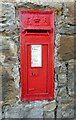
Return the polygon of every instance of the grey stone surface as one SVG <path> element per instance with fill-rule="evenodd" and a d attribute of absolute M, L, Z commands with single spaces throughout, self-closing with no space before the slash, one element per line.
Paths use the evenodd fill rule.
<path fill-rule="evenodd" d="M 16 104 L 9 106 L 6 107 L 4 111 L 4 114 L 5 118 L 43 118 L 45 115 L 45 118 L 50 118 L 48 117 L 54 118 L 55 116 L 54 115 L 54 111 L 56 107 L 56 101 L 55 100 L 53 101 L 49 101 L 51 102 L 45 101 L 38 101 L 27 103 Z"/>
<path fill-rule="evenodd" d="M 66 85 L 67 80 L 66 76 L 67 75 L 63 73 L 58 75 L 58 80 L 59 84 L 64 85 Z"/>
<path fill-rule="evenodd" d="M 0 119 L 2 119 L 2 109 L 0 107 Z"/>
<path fill-rule="evenodd" d="M 1 11 L 0 22 L 1 20 L 0 29 L 1 31 L 5 31 L 6 29 L 7 33 L 9 29 L 7 28 L 11 27 L 12 30 L 12 28 L 11 24 L 12 26 L 15 22 L 15 8 L 13 4 L 11 3 L 2 3 L 1 5 L 0 3 L 1 7 Z"/>
<path fill-rule="evenodd" d="M 76 71 L 75 67 L 76 65 L 76 61 L 72 60 L 71 59 L 68 63 L 68 94 L 71 96 L 75 96 L 75 89 L 76 83 L 75 85 L 76 75 Z"/>
<path fill-rule="evenodd" d="M 75 43 L 74 35 L 69 35 L 71 36 L 67 35 L 62 35 L 60 41 L 60 46 L 58 51 L 60 55 L 60 57 L 61 57 L 63 61 L 67 61 L 70 62 L 68 61 L 75 58 L 75 56 L 74 55 L 76 50 L 74 48 L 74 41 Z M 66 42 L 67 40 L 67 44 Z"/>
<path fill-rule="evenodd" d="M 55 110 L 56 106 L 56 101 L 54 100 L 48 103 L 48 104 L 44 106 L 44 111 L 50 111 Z"/>
<path fill-rule="evenodd" d="M 76 71 L 74 67 L 76 63 L 74 59 L 75 59 L 74 54 L 75 51 L 74 46 L 74 38 L 73 34 L 76 34 L 75 30 L 74 32 L 74 27 L 76 27 L 76 23 L 74 20 L 74 3 L 67 2 L 61 3 L 63 2 L 58 2 L 41 1 L 40 0 L 36 1 L 36 0 L 29 2 L 30 0 L 29 1 L 23 0 L 23 2 L 20 2 L 20 0 L 15 2 L 14 0 L 11 1 L 7 0 L 6 1 L 2 0 L 0 2 L 0 30 L 2 33 L 0 37 L 0 65 L 2 66 L 2 70 L 0 66 L 0 75 L 2 78 L 2 91 L 3 95 L 2 96 L 4 101 L 3 102 L 3 109 L 4 115 L 3 113 L 3 118 L 7 119 L 11 118 L 40 118 L 45 119 L 49 118 L 53 119 L 58 118 L 70 118 L 74 117 L 74 100 L 75 94 L 74 89 L 75 91 L 74 83 L 74 79 L 76 76 L 74 71 Z M 55 20 L 54 24 L 55 28 L 54 48 L 54 61 L 55 79 L 54 86 L 55 84 L 54 91 L 54 99 L 53 101 L 43 100 L 45 101 L 40 101 L 28 102 L 22 103 L 20 100 L 20 84 L 19 86 L 20 80 L 20 70 L 19 72 L 20 66 L 20 45 L 19 22 L 19 14 L 17 10 L 19 10 L 20 9 L 28 9 L 41 10 L 39 9 L 46 10 L 54 10 L 55 14 Z"/>
<path fill-rule="evenodd" d="M 55 111 L 51 110 L 53 111 L 44 111 L 44 116 L 45 120 L 47 120 L 49 118 L 50 119 L 54 119 L 55 117 Z"/>
<path fill-rule="evenodd" d="M 72 74 L 69 74 L 68 79 L 68 93 L 70 96 L 74 96 L 75 94 L 75 83 L 74 85 L 76 77 L 76 76 L 73 72 Z"/>
<path fill-rule="evenodd" d="M 74 2 L 65 2 L 66 9 L 67 9 L 65 22 L 67 24 L 76 25 L 76 19 L 75 21 L 76 17 L 75 15 L 76 9 L 76 3 Z"/>
<path fill-rule="evenodd" d="M 64 24 L 66 25 L 64 26 L 60 29 L 60 33 L 63 34 L 71 35 L 76 34 L 76 26 L 72 26 Z"/>
<path fill-rule="evenodd" d="M 74 111 L 75 113 L 74 109 L 69 108 L 71 109 L 68 108 L 68 106 L 67 108 L 68 104 L 64 104 L 63 107 L 62 109 L 62 107 L 58 108 L 57 113 L 57 118 L 66 118 L 66 119 L 70 118 L 70 119 L 74 118 Z"/>

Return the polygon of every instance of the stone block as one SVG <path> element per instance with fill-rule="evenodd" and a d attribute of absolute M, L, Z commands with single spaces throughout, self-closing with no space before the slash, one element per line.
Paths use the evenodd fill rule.
<path fill-rule="evenodd" d="M 68 96 L 67 98 L 66 96 L 64 101 L 63 98 L 61 98 L 57 99 L 58 103 L 57 110 L 57 114 L 56 118 L 67 118 L 65 119 L 69 118 L 73 118 L 74 116 L 74 111 L 75 113 L 74 108 L 74 98 Z"/>
<path fill-rule="evenodd" d="M 74 97 L 73 96 L 71 97 L 68 93 L 68 89 L 67 91 L 66 87 L 61 87 L 58 91 L 58 95 L 57 93 L 58 97 L 57 96 L 58 105 L 60 103 L 61 104 L 65 104 L 69 103 L 69 107 L 70 105 L 72 109 L 73 106 L 74 107 Z M 60 96 L 60 101 L 59 99 Z M 72 105 L 72 106 L 71 106 L 71 105 Z"/>
<path fill-rule="evenodd" d="M 19 69 L 17 61 L 18 62 L 17 60 L 16 65 L 15 64 L 12 70 L 12 76 L 13 76 L 16 88 L 19 89 L 20 85 L 19 87 L 20 80 L 20 76 Z"/>
<path fill-rule="evenodd" d="M 67 16 L 69 16 L 73 17 L 74 15 L 74 7 L 75 3 L 73 2 L 67 2 L 65 3 L 67 10 L 68 8 Z"/>
<path fill-rule="evenodd" d="M 67 70 L 66 63 L 64 62 L 62 62 L 61 67 L 60 65 L 59 69 L 60 67 L 59 74 L 66 74 Z"/>
<path fill-rule="evenodd" d="M 56 113 L 56 117 L 57 119 L 60 118 L 58 119 L 62 118 L 62 114 L 61 107 L 58 107 Z"/>
<path fill-rule="evenodd" d="M 71 35 L 76 34 L 76 26 L 72 26 L 68 25 L 65 24 L 65 26 L 64 24 L 60 30 L 60 34 L 62 34 Z"/>
<path fill-rule="evenodd" d="M 5 58 L 4 63 L 13 64 L 15 64 L 17 61 L 17 57 L 13 57 L 9 56 Z"/>
<path fill-rule="evenodd" d="M 16 95 L 18 94 L 18 90 L 15 88 L 15 84 L 14 79 L 11 75 L 11 72 L 12 70 L 8 68 L 9 69 L 2 68 L 2 101 L 3 99 L 4 103 L 8 103 L 9 104 L 16 101 Z"/>
<path fill-rule="evenodd" d="M 76 73 L 76 60 L 74 59 L 70 59 L 72 60 L 68 61 L 68 74 L 72 73 L 70 74 L 72 74 Z"/>
<path fill-rule="evenodd" d="M 66 6 L 67 11 L 66 16 L 65 23 L 73 25 L 76 25 L 76 19 L 75 21 L 76 17 L 75 15 L 76 11 L 76 3 L 74 2 L 66 2 L 64 3 Z"/>
<path fill-rule="evenodd" d="M 48 111 L 44 112 L 44 118 L 45 120 L 49 119 L 54 120 L 55 116 L 55 111 Z"/>
<path fill-rule="evenodd" d="M 11 37 L 3 36 L 5 37 L 1 36 L 0 37 L 0 52 L 1 50 L 0 54 L 7 56 L 17 56 L 17 47 L 15 43 L 14 42 Z"/>
<path fill-rule="evenodd" d="M 67 96 L 67 91 L 66 86 L 62 86 L 64 87 L 59 87 L 58 97 L 59 96 L 63 97 Z"/>
<path fill-rule="evenodd" d="M 43 109 L 44 113 L 43 114 L 45 119 L 48 118 L 55 118 L 55 114 L 56 102 L 54 99 L 53 101 L 51 101 L 47 104 L 45 105 Z"/>
<path fill-rule="evenodd" d="M 58 80 L 59 84 L 64 85 L 66 85 L 67 80 L 66 75 L 67 74 L 62 73 L 58 75 Z"/>
<path fill-rule="evenodd" d="M 76 27 L 76 18 L 66 17 L 65 18 L 65 25 L 73 25 L 71 26 L 75 25 Z M 74 33 L 74 30 L 73 31 Z"/>
<path fill-rule="evenodd" d="M 15 21 L 15 8 L 13 4 L 11 3 L 2 3 L 0 4 L 1 6 L 1 14 L 0 18 L 2 21 L 1 20 L 2 24 L 0 24 L 1 25 L 7 24 L 8 25 L 13 24 Z"/>
<path fill-rule="evenodd" d="M 11 32 L 12 36 L 14 34 L 16 34 L 16 29 L 17 27 L 15 23 L 15 7 L 13 3 L 10 3 L 14 1 L 11 1 L 9 3 L 9 0 L 6 1 L 8 2 L 1 2 L 0 6 L 1 10 L 0 15 L 0 23 L 1 21 L 0 26 L 0 32 L 4 33 L 2 34 L 6 34 L 10 35 Z"/>
<path fill-rule="evenodd" d="M 42 108 L 38 108 L 36 107 L 30 110 L 28 116 L 27 114 L 27 118 L 36 118 L 34 119 L 39 118 L 43 118 L 43 109 Z"/>
<path fill-rule="evenodd" d="M 5 118 L 26 118 L 33 119 L 31 118 L 35 119 L 37 118 L 41 119 L 45 118 L 43 119 L 50 118 L 54 118 L 55 117 L 54 114 L 54 110 L 56 107 L 56 101 L 55 100 L 53 101 L 49 101 L 43 100 L 45 101 L 34 101 L 27 103 L 29 102 L 23 103 L 19 103 L 21 104 L 17 103 L 13 104 L 9 106 L 9 105 L 6 106 L 4 110 L 4 114 Z M 47 107 L 45 110 L 44 107 Z M 49 106 L 50 103 L 50 108 Z"/>
<path fill-rule="evenodd" d="M 61 57 L 63 61 L 67 61 L 72 59 L 75 58 L 75 51 L 76 51 L 74 47 L 74 43 L 75 41 L 74 36 L 69 35 L 71 36 L 67 35 L 62 35 L 60 41 L 60 47 L 58 51 L 60 55 L 60 57 Z"/>
<path fill-rule="evenodd" d="M 51 101 L 47 104 L 44 106 L 44 111 L 50 111 L 55 110 L 56 106 L 56 101 L 54 100 L 52 101 Z"/>
<path fill-rule="evenodd" d="M 1 6 L 1 10 L 0 21 L 1 22 L 0 27 L 1 28 L 5 30 L 5 27 L 9 28 L 7 27 L 15 23 L 15 8 L 13 4 L 11 3 L 1 3 L 0 6 Z"/>
<path fill-rule="evenodd" d="M 71 118 L 69 119 L 74 118 L 74 109 L 73 108 L 69 108 L 69 103 L 68 103 L 66 104 L 61 105 L 61 107 L 58 107 L 57 110 L 57 118 L 67 118 L 65 119 Z"/>
<path fill-rule="evenodd" d="M 76 91 L 75 85 L 76 87 L 75 78 L 76 80 L 76 76 L 73 72 L 72 74 L 68 74 L 68 94 L 71 96 L 75 96 L 76 95 L 75 91 Z"/>
<path fill-rule="evenodd" d="M 0 63 L 4 63 L 5 57 L 5 55 L 0 55 Z"/>
<path fill-rule="evenodd" d="M 66 1 L 65 5 L 66 3 L 67 13 L 65 19 L 65 23 L 68 24 L 72 25 L 76 25 L 76 15 L 75 17 L 76 9 L 76 3 L 74 2 L 69 2 L 67 3 Z"/>
<path fill-rule="evenodd" d="M 62 118 L 71 118 L 69 119 L 74 118 L 74 109 L 70 109 L 66 108 L 62 111 Z"/>
<path fill-rule="evenodd" d="M 74 60 L 70 60 L 68 63 L 68 94 L 71 96 L 76 96 L 76 61 Z"/>

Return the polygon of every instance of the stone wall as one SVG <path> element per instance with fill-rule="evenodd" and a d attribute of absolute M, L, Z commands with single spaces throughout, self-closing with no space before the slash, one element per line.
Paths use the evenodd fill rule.
<path fill-rule="evenodd" d="M 40 2 L 34 1 L 28 2 L 25 0 L 23 2 L 12 0 L 13 1 L 6 0 L 8 1 L 2 0 L 2 2 L 0 2 L 0 16 L 1 14 L 0 21 L 0 79 L 0 108 L 0 117 L 1 115 L 1 107 L 2 109 L 2 118 L 46 118 L 52 118 L 56 120 L 58 118 L 73 118 L 73 120 L 75 120 L 75 98 L 76 100 L 75 93 L 75 75 L 76 77 L 75 70 L 76 61 L 75 50 L 76 52 L 75 45 L 76 30 L 75 32 L 76 25 L 75 16 L 76 3 L 74 2 L 53 2 L 53 1 L 49 3 L 49 1 L 47 2 Z M 54 73 L 55 79 L 54 100 L 52 101 L 45 100 L 41 101 L 34 101 L 22 103 L 20 99 L 20 49 L 20 45 L 19 40 L 20 42 L 19 25 L 19 15 L 18 10 L 20 9 L 49 10 L 54 10 L 55 14 L 55 30 L 54 51 L 54 67 L 55 75 Z"/>

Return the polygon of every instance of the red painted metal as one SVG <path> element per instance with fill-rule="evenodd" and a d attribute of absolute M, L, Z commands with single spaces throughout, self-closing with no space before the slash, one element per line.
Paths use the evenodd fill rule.
<path fill-rule="evenodd" d="M 52 100 L 54 97 L 54 12 L 52 11 L 48 11 L 26 10 L 21 10 L 19 11 L 20 15 L 20 60 L 21 70 L 20 68 L 21 74 L 21 100 L 23 101 L 40 100 Z M 34 46 L 38 45 L 41 46 L 41 56 L 40 60 L 41 62 L 41 66 L 32 66 L 32 61 L 31 63 L 32 55 L 32 46 L 36 45 Z"/>

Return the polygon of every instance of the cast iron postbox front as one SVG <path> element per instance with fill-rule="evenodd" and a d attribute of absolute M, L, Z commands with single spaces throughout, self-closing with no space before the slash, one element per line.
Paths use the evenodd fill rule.
<path fill-rule="evenodd" d="M 54 98 L 54 12 L 52 11 L 48 11 L 26 10 L 21 10 L 19 11 L 20 15 L 20 55 L 21 73 L 21 97 L 22 101 L 40 100 L 50 100 Z"/>

